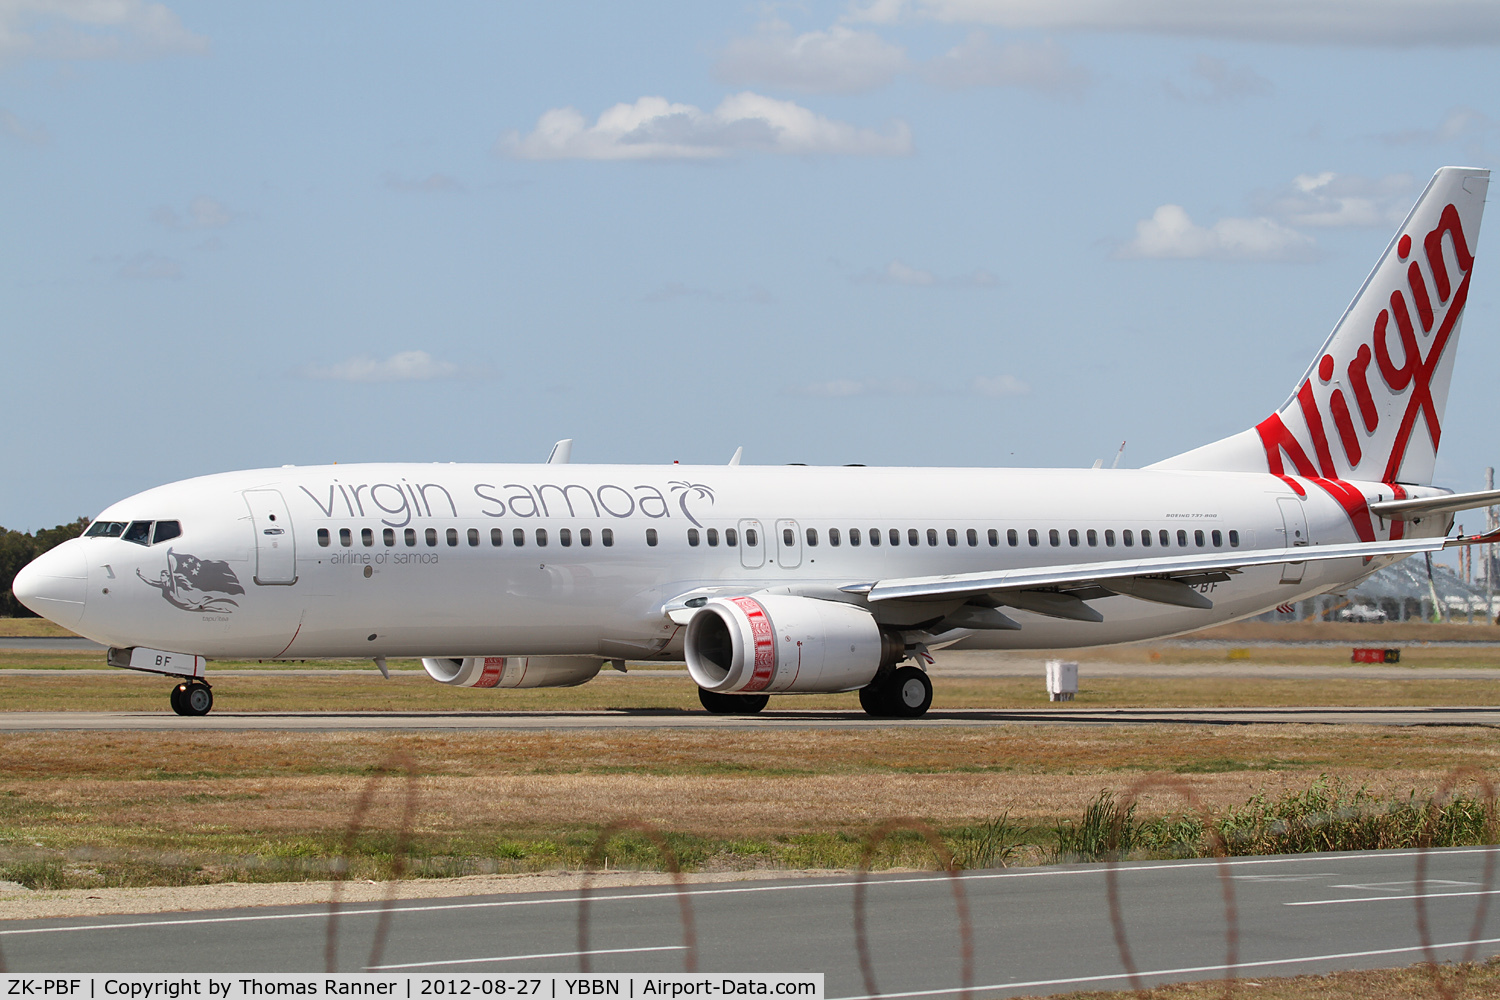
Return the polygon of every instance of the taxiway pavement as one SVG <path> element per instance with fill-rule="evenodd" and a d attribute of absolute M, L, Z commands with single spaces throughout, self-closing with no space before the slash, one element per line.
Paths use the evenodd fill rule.
<path fill-rule="evenodd" d="M 864 930 L 869 979 L 860 965 L 854 876 L 750 883 L 598 890 L 588 895 L 587 924 L 581 931 L 582 895 L 568 892 L 403 901 L 391 907 L 389 934 L 378 948 L 381 905 L 344 906 L 332 924 L 328 905 L 8 922 L 0 923 L 0 949 L 9 972 L 321 972 L 330 933 L 339 970 L 383 969 L 472 982 L 491 972 L 678 972 L 690 961 L 701 972 L 825 972 L 828 998 L 955 996 L 966 986 L 961 959 L 965 908 L 972 937 L 972 983 L 977 998 L 1131 986 L 1112 920 L 1105 865 L 965 872 L 958 880 L 937 872 L 872 876 L 866 885 Z M 1398 851 L 1122 864 L 1116 869 L 1120 925 L 1142 983 L 1222 978 L 1228 968 L 1245 978 L 1401 965 L 1500 954 L 1500 917 L 1492 906 L 1495 847 L 1431 851 L 1423 880 L 1417 883 L 1418 851 Z M 1425 906 L 1427 951 L 1416 913 Z"/>
<path fill-rule="evenodd" d="M 874 719 L 858 710 L 766 711 L 756 716 L 725 716 L 696 711 L 665 709 L 551 712 L 318 712 L 256 713 L 215 712 L 205 717 L 180 717 L 168 712 L 0 712 L 0 732 L 59 731 L 186 731 L 517 730 L 630 729 L 829 729 L 969 727 L 976 728 L 1021 725 L 1105 726 L 1167 724 L 1215 726 L 1261 724 L 1500 726 L 1500 707 L 1334 707 L 1155 709 L 1131 708 L 1070 708 L 1063 703 L 1048 708 L 991 710 L 983 709 L 931 711 L 918 720 Z"/>

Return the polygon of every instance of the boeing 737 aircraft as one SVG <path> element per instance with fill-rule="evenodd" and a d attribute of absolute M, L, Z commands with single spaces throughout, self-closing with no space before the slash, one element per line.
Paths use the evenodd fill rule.
<path fill-rule="evenodd" d="M 419 657 L 434 681 L 468 688 L 581 685 L 611 662 L 684 659 L 709 712 L 759 712 L 772 694 L 854 691 L 872 716 L 919 717 L 931 703 L 930 652 L 962 642 L 966 648 L 1080 647 L 1174 635 L 1254 615 L 1288 602 L 1342 589 L 1406 555 L 1494 538 L 1447 538 L 1456 511 L 1500 502 L 1500 491 L 1459 495 L 1430 486 L 1488 181 L 1487 169 L 1439 169 L 1284 405 L 1250 429 L 1140 470 L 809 467 L 726 467 L 569 465 L 564 441 L 544 465 L 369 464 L 269 469 L 204 476 L 145 491 L 107 507 L 84 533 L 37 558 L 14 579 L 14 595 L 35 612 L 109 647 L 108 664 L 181 678 L 170 699 L 178 714 L 204 715 L 213 705 L 205 668 L 212 658 L 368 657 Z"/>

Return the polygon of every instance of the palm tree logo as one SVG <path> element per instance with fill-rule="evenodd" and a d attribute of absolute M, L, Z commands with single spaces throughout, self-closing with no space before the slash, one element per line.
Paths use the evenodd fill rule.
<path fill-rule="evenodd" d="M 689 499 L 706 498 L 711 505 L 715 501 L 714 493 L 712 488 L 704 484 L 692 483 L 685 481 L 670 481 L 671 492 L 679 493 L 679 505 L 685 517 L 695 525 L 703 527 L 688 508 Z"/>

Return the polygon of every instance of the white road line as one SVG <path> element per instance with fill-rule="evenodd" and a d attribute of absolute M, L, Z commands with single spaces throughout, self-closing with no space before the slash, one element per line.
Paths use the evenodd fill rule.
<path fill-rule="evenodd" d="M 441 966 L 465 965 L 494 962 L 506 962 L 541 959 L 576 957 L 587 955 L 599 955 L 686 950 L 683 945 L 629 948 L 603 949 L 489 957 L 370 966 L 365 969 L 372 971 L 423 968 Z"/>
<path fill-rule="evenodd" d="M 327 909 L 288 913 L 148 920 L 112 923 L 7 929 L 0 930 L 0 936 L 4 936 L 229 923 L 327 918 Z M 1419 856 L 1420 851 L 1330 854 L 1260 858 L 1231 858 L 1225 863 L 1232 867 L 1339 861 L 1366 861 Z M 580 903 L 582 895 L 560 897 L 392 907 L 397 914 Z M 684 894 L 694 897 L 790 891 L 822 890 L 854 887 L 858 882 L 847 880 L 835 882 L 813 881 L 802 883 L 721 888 L 684 888 Z M 999 880 L 1073 876 L 1105 876 L 1106 865 L 1086 868 L 1013 870 L 961 875 L 965 883 Z M 1128 864 L 1116 866 L 1117 873 L 1194 869 L 1219 866 L 1219 859 L 1148 864 Z M 677 897 L 676 889 L 639 893 L 621 892 L 606 896 L 610 889 L 603 888 L 588 897 L 591 902 L 633 901 Z M 920 883 L 946 883 L 949 875 L 936 873 L 930 875 L 896 878 L 873 877 L 865 883 L 869 888 Z M 1500 851 L 1500 847 L 1437 849 L 1432 856 L 1443 857 Z M 339 917 L 380 915 L 383 906 L 360 909 L 340 909 Z"/>
<path fill-rule="evenodd" d="M 1386 896 L 1315 900 L 1283 903 L 1286 906 L 1319 906 L 1358 903 L 1378 902 L 1457 897 L 1468 897 L 1500 894 L 1500 889 L 1484 890 L 1462 891 Z"/>
<path fill-rule="evenodd" d="M 1136 974 L 1141 978 L 1160 976 L 1221 972 L 1248 969 L 1410 953 L 1423 950 L 1421 945 L 1414 946 L 1237 963 L 1234 967 L 1222 964 L 1168 969 L 1143 970 Z M 1030 988 L 1123 980 L 1129 979 L 1129 973 L 1121 973 L 1019 982 L 985 984 L 972 987 L 973 992 Z M 962 987 L 947 988 L 832 998 L 828 1000 L 872 1000 L 949 995 L 965 992 Z M 1493 944 L 1500 944 L 1500 938 L 1437 943 L 1431 946 L 1434 950 Z"/>

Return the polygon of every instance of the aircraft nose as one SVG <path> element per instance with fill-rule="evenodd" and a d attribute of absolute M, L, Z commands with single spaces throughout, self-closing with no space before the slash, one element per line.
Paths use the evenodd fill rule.
<path fill-rule="evenodd" d="M 75 540 L 70 540 L 41 555 L 20 570 L 13 581 L 12 594 L 26 607 L 66 628 L 76 626 L 83 617 L 87 577 L 87 565 L 81 545 Z"/>

